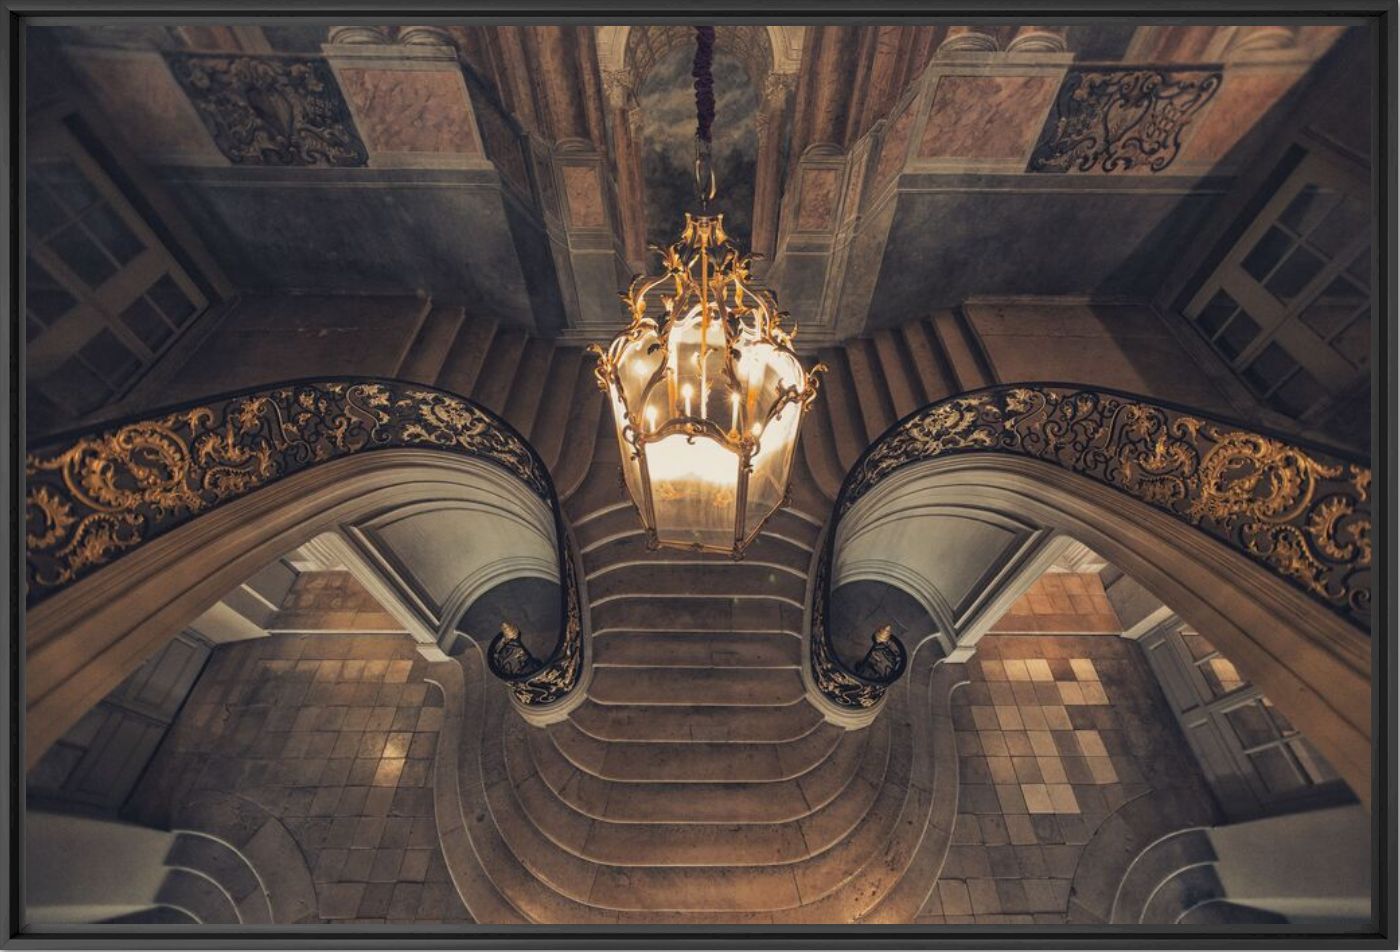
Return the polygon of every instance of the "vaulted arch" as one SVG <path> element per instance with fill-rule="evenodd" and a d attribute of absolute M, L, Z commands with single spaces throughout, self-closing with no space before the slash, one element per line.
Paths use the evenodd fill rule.
<path fill-rule="evenodd" d="M 262 566 L 325 531 L 341 531 L 369 543 L 368 552 L 390 562 L 433 626 L 450 626 L 477 595 L 511 575 L 551 576 L 561 583 L 562 626 L 552 652 L 511 680 L 518 701 L 543 707 L 560 702 L 578 683 L 583 663 L 583 627 L 571 550 L 548 474 L 531 447 L 506 424 L 470 402 L 441 391 L 390 381 L 316 381 L 293 383 L 204 401 L 54 440 L 28 453 L 26 667 L 26 762 L 31 765 L 64 730 L 176 632 Z M 455 537 L 467 551 L 475 545 L 491 550 L 435 567 L 423 560 Z"/>
<path fill-rule="evenodd" d="M 1371 701 L 1369 468 L 1314 449 L 1125 394 L 1030 384 L 975 391 L 914 412 L 871 446 L 846 478 L 813 580 L 809 683 L 830 718 L 855 724 L 868 721 L 880 697 L 880 685 L 856 674 L 835 658 L 823 623 L 830 585 L 849 564 L 872 566 L 883 539 L 902 570 L 882 577 L 917 596 L 966 570 L 929 539 L 930 521 L 977 513 L 1024 527 L 1025 538 L 1045 533 L 1078 539 L 1131 575 L 1191 625 L 1212 632 L 1218 646 L 1326 755 L 1364 802 L 1371 786 Z M 855 538 L 854 560 L 840 550 L 849 535 Z M 1007 558 L 995 557 L 977 574 L 982 578 Z M 908 519 L 929 523 L 911 532 Z"/>

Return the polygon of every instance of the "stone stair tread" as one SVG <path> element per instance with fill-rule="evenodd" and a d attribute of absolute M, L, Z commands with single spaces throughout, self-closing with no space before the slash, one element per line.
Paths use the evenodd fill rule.
<path fill-rule="evenodd" d="M 434 383 L 436 387 L 470 398 L 497 330 L 497 324 L 493 321 L 466 316 L 456 333 L 441 365 Z"/>
<path fill-rule="evenodd" d="M 509 392 L 503 403 L 501 414 L 514 428 L 534 444 L 534 424 L 547 392 L 555 390 L 560 384 L 567 386 L 573 383 L 572 378 L 566 382 L 556 380 L 552 365 L 556 350 L 553 341 L 533 337 L 528 340 L 516 368 L 516 373 Z"/>
<path fill-rule="evenodd" d="M 790 742 L 737 744 L 722 742 L 599 741 L 567 720 L 547 729 L 558 750 L 576 767 L 607 780 L 643 783 L 668 782 L 766 782 L 794 779 L 812 769 L 833 750 L 842 735 L 842 729 L 829 725 Z"/>
<path fill-rule="evenodd" d="M 632 595 L 615 597 L 600 601 L 590 600 L 590 618 L 593 631 L 624 630 L 751 632 L 801 630 L 803 611 L 801 603 L 788 599 L 757 595 L 744 597 L 671 596 L 662 598 Z"/>
<path fill-rule="evenodd" d="M 578 410 L 576 398 L 580 376 L 590 381 L 592 374 L 583 368 L 583 352 L 575 348 L 555 348 L 547 385 L 549 396 L 541 404 L 535 416 L 529 436 L 530 440 L 552 474 L 559 475 L 562 451 L 568 437 L 577 438 L 582 435 L 571 430 L 568 423 Z M 588 427 L 584 432 L 593 432 L 597 427 Z M 570 399 L 560 399 L 560 394 L 567 394 Z"/>
<path fill-rule="evenodd" d="M 621 478 L 619 452 L 610 410 L 604 408 L 599 414 L 599 426 L 595 443 L 594 458 L 587 466 L 580 482 L 567 501 L 565 509 L 572 525 L 582 526 L 598 513 L 625 504 L 630 508 L 631 503 Z"/>
<path fill-rule="evenodd" d="M 591 534 L 583 530 L 576 533 L 587 571 L 591 574 L 600 573 L 615 565 L 645 563 L 653 561 L 707 568 L 719 565 L 748 565 L 777 566 L 805 580 L 810 567 L 811 549 L 802 544 L 770 535 L 761 535 L 751 543 L 742 560 L 737 563 L 723 555 L 679 549 L 648 549 L 643 532 L 630 506 L 625 514 L 627 526 L 611 527 L 612 532 Z"/>
<path fill-rule="evenodd" d="M 616 443 L 610 411 L 605 413 L 603 395 L 592 382 L 590 370 L 581 367 L 572 393 L 573 397 L 565 430 L 568 439 L 561 439 L 557 456 L 558 461 L 553 472 L 556 491 L 562 503 L 571 501 L 588 479 L 601 447 L 616 452 Z"/>
<path fill-rule="evenodd" d="M 497 332 L 491 343 L 490 349 L 473 389 L 472 399 L 498 415 L 503 415 L 507 400 L 513 388 L 519 381 L 516 375 L 522 356 L 531 340 L 526 331 L 516 328 L 503 328 Z"/>
<path fill-rule="evenodd" d="M 887 392 L 896 419 L 901 419 L 920 407 L 924 402 L 920 391 L 915 368 L 911 366 L 909 353 L 897 329 L 890 328 L 877 331 L 872 337 L 872 344 L 880 369 L 881 379 Z"/>
<path fill-rule="evenodd" d="M 594 603 L 619 595 L 639 595 L 650 598 L 672 595 L 710 595 L 714 596 L 769 595 L 786 599 L 801 604 L 806 594 L 806 576 L 787 566 L 770 564 L 746 558 L 743 562 L 727 561 L 697 565 L 669 560 L 670 550 L 663 550 L 646 561 L 620 562 L 587 573 L 589 599 Z"/>
<path fill-rule="evenodd" d="M 688 709 L 679 706 L 603 705 L 587 699 L 569 715 L 574 723 L 592 736 L 605 740 L 623 740 L 688 742 L 728 741 L 732 743 L 759 743 L 790 740 L 807 734 L 824 721 L 821 715 L 805 698 L 791 705 L 735 708 L 718 705 Z"/>
<path fill-rule="evenodd" d="M 784 633 L 654 632 L 615 632 L 593 638 L 593 663 L 595 667 L 646 667 L 659 666 L 732 668 L 753 667 L 799 667 L 802 662 L 802 648 L 800 636 Z"/>
<path fill-rule="evenodd" d="M 805 695 L 800 673 L 793 669 L 729 669 L 707 668 L 610 668 L 595 668 L 589 692 L 590 698 L 601 704 L 677 706 L 785 706 L 802 699 Z"/>
<path fill-rule="evenodd" d="M 824 379 L 825 398 L 817 404 L 825 409 L 830 425 L 836 457 L 840 461 L 842 475 L 852 467 L 867 444 L 857 398 L 851 379 L 845 348 L 832 348 L 823 351 L 823 360 L 830 368 Z"/>
<path fill-rule="evenodd" d="M 847 366 L 856 400 L 859 420 L 863 423 L 864 439 L 862 449 L 878 438 L 896 419 L 894 407 L 889 394 L 888 381 L 884 378 L 873 340 L 863 337 L 848 340 L 844 349 L 847 359 Z"/>

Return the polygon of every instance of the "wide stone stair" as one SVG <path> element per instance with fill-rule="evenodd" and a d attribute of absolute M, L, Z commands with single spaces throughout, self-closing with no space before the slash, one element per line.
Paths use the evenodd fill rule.
<path fill-rule="evenodd" d="M 422 361 L 403 375 L 465 394 L 504 416 L 534 444 L 550 468 L 581 558 L 590 619 L 590 676 L 585 699 L 561 723 L 532 727 L 512 708 L 504 687 L 486 672 L 480 645 L 436 666 L 430 677 L 443 688 L 447 715 L 434 782 L 439 827 L 453 878 L 477 922 L 912 922 L 929 896 L 946 852 L 956 808 L 956 759 L 946 701 L 954 681 L 927 650 L 919 654 L 872 726 L 853 731 L 828 722 L 807 697 L 802 677 L 804 608 L 812 559 L 841 478 L 867 444 L 900 416 L 934 399 L 991 378 L 968 379 L 910 346 L 941 354 L 936 320 L 857 339 L 817 355 L 833 368 L 804 430 L 790 505 L 775 516 L 742 560 L 672 549 L 647 550 L 638 517 L 620 483 L 616 438 L 586 355 L 492 326 L 464 328 L 438 367 Z"/>

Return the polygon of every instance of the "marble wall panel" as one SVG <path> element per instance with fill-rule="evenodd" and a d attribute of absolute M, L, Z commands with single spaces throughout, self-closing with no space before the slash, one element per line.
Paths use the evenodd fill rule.
<path fill-rule="evenodd" d="M 1019 159 L 1027 154 L 1043 125 L 1046 113 L 1058 87 L 1058 77 L 1049 75 L 1009 76 L 974 76 L 952 75 L 940 77 L 935 88 L 918 153 L 921 158 Z"/>
<path fill-rule="evenodd" d="M 1185 135 L 1180 160 L 1184 163 L 1214 164 L 1225 158 L 1285 96 L 1301 78 L 1303 71 L 1298 66 L 1280 69 L 1254 69 L 1228 70 L 1218 93 Z"/>
<path fill-rule="evenodd" d="M 802 230 L 821 230 L 829 228 L 833 225 L 839 191 L 840 169 L 820 167 L 804 169 L 801 174 L 801 199 L 797 219 L 798 228 Z"/>
<path fill-rule="evenodd" d="M 456 70 L 342 68 L 338 71 L 341 86 L 354 112 L 357 124 L 371 152 L 460 153 L 480 155 L 481 149 L 474 126 L 472 109 L 464 83 Z"/>
<path fill-rule="evenodd" d="M 603 228 L 608 224 L 597 169 L 591 166 L 573 165 L 563 165 L 561 169 L 570 223 L 573 227 L 586 228 Z"/>

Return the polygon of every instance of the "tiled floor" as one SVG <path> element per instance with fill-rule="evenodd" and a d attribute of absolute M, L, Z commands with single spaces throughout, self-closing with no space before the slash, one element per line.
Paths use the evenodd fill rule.
<path fill-rule="evenodd" d="M 193 792 L 208 788 L 249 798 L 280 819 L 297 840 L 314 875 L 320 916 L 331 921 L 382 922 L 466 921 L 467 914 L 452 886 L 438 845 L 430 779 L 443 710 L 439 693 L 422 681 L 425 665 L 406 634 L 284 634 L 218 648 L 133 797 L 140 822 L 166 826 L 174 805 Z"/>
<path fill-rule="evenodd" d="M 1051 572 L 1043 573 L 993 626 L 993 633 L 1049 633 L 1118 635 L 1123 628 L 1106 596 L 1099 574 L 1093 573 Z"/>
<path fill-rule="evenodd" d="M 953 712 L 960 766 L 960 803 L 952 844 L 927 922 L 1063 923 L 1080 852 L 1104 818 L 1125 802 L 1158 786 L 1185 786 L 1208 799 L 1194 761 L 1135 643 L 1101 636 L 990 635 L 979 642 L 977 658 L 966 666 L 970 683 L 955 692 Z"/>

